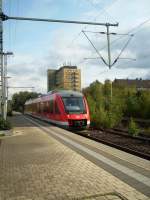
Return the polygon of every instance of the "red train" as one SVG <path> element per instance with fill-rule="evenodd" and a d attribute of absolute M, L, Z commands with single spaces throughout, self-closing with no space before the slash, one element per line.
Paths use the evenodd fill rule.
<path fill-rule="evenodd" d="M 45 95 L 39 97 L 35 99 L 28 100 L 25 104 L 25 113 L 40 118 L 64 128 L 71 129 L 85 129 L 89 127 L 90 123 L 90 118 L 88 105 L 86 100 L 83 94 L 75 91 L 59 90 L 61 91 L 52 91 Z"/>

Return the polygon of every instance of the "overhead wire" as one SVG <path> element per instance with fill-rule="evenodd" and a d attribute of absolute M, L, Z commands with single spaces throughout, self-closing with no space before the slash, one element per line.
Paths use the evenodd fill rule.
<path fill-rule="evenodd" d="M 125 36 L 133 32 L 134 34 L 131 35 L 135 35 L 136 34 L 140 31 L 136 29 L 140 29 L 141 27 L 142 26 L 147 23 L 150 22 L 150 18 L 146 20 L 145 20 L 141 23 L 136 26 L 128 31 L 126 34 L 123 34 L 118 38 L 112 41 L 110 44 L 114 44 L 115 43 L 119 40 L 123 38 Z M 126 45 L 125 45 L 120 53 L 119 57 L 116 58 L 113 64 L 114 65 L 119 58 L 120 56 L 123 52 L 129 43 L 131 39 L 131 38 L 127 41 Z M 102 50 L 106 48 L 108 46 L 106 45 L 104 46 L 99 50 Z M 88 32 L 93 32 L 91 31 L 85 31 Z M 134 32 L 132 31 L 137 30 Z"/>
<path fill-rule="evenodd" d="M 117 23 L 116 19 L 114 19 L 114 17 L 107 12 L 108 7 L 110 7 L 115 3 L 120 0 L 115 0 L 112 2 L 107 6 L 101 9 L 103 13 L 104 11 L 109 17 L 110 18 L 114 20 L 115 23 L 116 22 Z M 92 1 L 88 0 L 89 3 L 96 9 L 97 9 L 97 7 Z M 95 19 L 102 14 L 101 12 L 100 14 L 98 14 L 95 18 Z M 99 2 L 99 4 L 100 4 L 100 3 Z M 106 8 L 107 8 L 107 9 L 106 10 Z"/>
<path fill-rule="evenodd" d="M 112 67 L 118 60 L 127 46 L 131 40 L 131 37 L 133 37 L 133 33 L 132 35 L 129 36 L 131 36 L 121 50 L 119 54 L 116 58 L 117 59 L 114 59 L 113 63 L 109 65 L 102 56 L 98 50 L 93 43 L 89 38 L 85 32 L 90 32 L 88 31 L 82 31 L 88 40 L 95 50 L 97 54 L 98 54 L 100 58 L 103 62 L 104 64 L 110 67 Z M 99 33 L 106 34 L 108 33 L 102 32 L 93 32 L 89 31 L 92 33 Z M 115 34 L 116 36 L 116 33 L 112 33 Z"/>
<path fill-rule="evenodd" d="M 115 39 L 110 42 L 111 45 L 115 44 L 115 43 L 125 37 L 125 36 L 131 34 L 129 33 L 133 33 L 131 32 L 137 29 L 140 29 L 140 27 L 149 22 L 150 22 L 150 18 L 146 20 L 136 26 L 128 31 L 127 33 L 123 34 L 118 34 L 116 35 L 121 35 L 119 38 Z M 100 51 L 106 48 L 107 46 L 108 45 L 104 45 L 100 50 Z M 135 32 L 133 32 L 134 36 L 136 36 L 136 33 L 140 32 L 138 30 Z M 88 32 L 93 32 L 91 31 L 85 31 Z"/>
<path fill-rule="evenodd" d="M 112 45 L 113 45 L 118 41 L 120 40 L 127 35 L 133 32 L 134 33 L 134 37 L 140 30 L 138 29 L 141 29 L 142 26 L 149 22 L 150 22 L 150 18 L 149 18 L 145 20 L 136 26 L 131 29 L 125 34 L 117 34 L 122 36 L 118 37 L 120 38 L 115 39 L 109 43 Z M 115 59 L 113 64 L 111 65 L 114 65 L 122 54 L 125 49 L 129 43 L 131 39 L 130 37 L 129 39 L 121 51 L 119 55 L 120 56 Z M 71 41 L 73 42 L 81 35 L 82 31 L 80 31 L 80 32 L 74 40 Z M 104 46 L 99 50 L 102 50 L 106 48 L 108 46 L 106 45 Z M 99 55 L 99 51 L 95 49 L 95 46 L 94 47 L 92 43 L 93 48 L 94 48 Z M 102 59 L 105 64 L 106 62 L 106 60 L 105 62 L 103 58 L 101 55 L 101 59 Z M 91 44 L 91 41 L 89 41 L 90 42 Z M 89 40 L 89 38 L 87 39 Z"/>
<path fill-rule="evenodd" d="M 93 47 L 100 58 L 104 63 L 104 64 L 108 65 L 105 60 L 97 49 L 89 38 L 85 32 L 86 31 L 82 31 L 85 36 Z"/>
<path fill-rule="evenodd" d="M 103 8 L 98 12 L 101 12 L 92 19 L 95 20 L 104 12 L 106 12 L 106 7 L 108 9 L 110 7 L 115 3 L 118 1 L 121 1 L 119 0 L 114 0 L 113 2 L 108 5 L 104 8 Z M 81 31 L 77 34 L 69 44 L 69 45 L 66 46 L 69 47 L 73 44 L 72 43 L 76 41 L 81 34 L 83 29 L 85 29 L 89 26 L 87 25 L 83 27 L 82 27 Z"/>
<path fill-rule="evenodd" d="M 112 66 L 116 63 L 126 48 L 134 35 L 132 35 L 128 40 L 122 49 L 119 54 L 111 65 Z"/>
<path fill-rule="evenodd" d="M 150 19 L 149 19 L 145 21 L 139 25 L 137 25 L 139 26 L 134 28 L 134 29 L 137 28 L 138 28 L 143 25 L 149 21 L 150 21 Z M 125 46 L 122 50 L 119 55 L 120 56 L 122 52 L 123 52 L 127 45 L 126 44 Z M 105 60 L 104 60 L 102 56 L 99 55 L 105 64 L 107 64 Z M 15 28 L 15 37 L 16 35 L 16 26 Z M 82 31 L 78 34 L 80 35 Z M 130 42 L 128 40 L 127 44 Z M 17 10 L 18 10 L 18 6 L 17 5 Z M 132 31 L 130 29 L 130 31 L 128 33 Z M 115 58 L 118 59 L 120 57 Z M 18 5 L 20 4 L 16 4 Z M 10 0 L 10 1 L 11 1 L 12 0 Z M 118 0 L 116 0 L 116 1 L 117 1 Z M 137 31 L 136 32 L 137 34 Z"/>
<path fill-rule="evenodd" d="M 150 22 L 150 18 L 149 18 L 145 20 L 138 25 L 133 28 L 129 31 L 126 33 L 131 33 L 132 31 L 135 35 L 138 31 L 134 32 L 133 31 L 137 29 L 140 29 L 140 27 L 149 22 Z"/>
<path fill-rule="evenodd" d="M 68 44 L 66 48 L 69 48 L 78 38 L 81 34 L 82 32 L 82 28 L 81 30 L 77 35 L 76 37 L 75 35 L 75 39 L 74 37 L 72 41 L 71 41 L 69 45 Z M 103 7 L 101 12 L 103 12 L 99 14 L 94 17 L 94 19 L 95 21 L 97 17 L 105 11 L 106 13 L 106 9 L 104 8 Z M 107 8 L 113 5 L 115 2 L 120 1 L 118 0 L 114 0 L 112 3 L 107 6 Z M 88 25 L 87 25 L 83 27 L 85 28 L 83 29 L 86 29 Z M 80 60 L 80 62 L 81 62 L 81 61 Z M 104 62 L 105 62 L 105 61 L 104 60 Z"/>
<path fill-rule="evenodd" d="M 121 1 L 119 0 L 115 0 L 109 4 L 104 8 L 104 7 L 99 11 L 101 12 L 92 19 L 94 20 L 98 19 L 96 18 L 99 17 L 103 12 L 107 12 L 106 9 L 110 8 L 112 5 L 118 1 Z M 82 30 L 87 28 L 89 26 L 87 25 L 85 26 L 81 29 L 81 30 L 72 40 L 67 46 L 68 49 L 77 39 L 78 39 L 82 32 Z M 80 61 L 79 63 L 83 62 L 84 61 Z"/>
<path fill-rule="evenodd" d="M 97 74 L 99 75 L 111 72 L 113 71 L 109 69 L 106 70 L 102 71 L 99 73 Z M 115 67 L 111 69 L 115 70 L 121 66 L 123 65 L 119 64 L 118 66 L 113 66 Z M 123 63 L 125 65 L 131 62 L 132 61 L 127 61 Z"/>
<path fill-rule="evenodd" d="M 139 29 L 145 24 L 149 22 L 150 22 L 150 17 L 149 19 L 145 20 L 141 23 L 133 28 L 129 31 L 127 32 L 128 34 L 133 32 L 134 34 L 132 35 L 136 36 L 136 35 L 140 30 Z M 150 57 L 150 55 L 148 55 L 140 57 L 141 58 L 139 59 L 144 58 Z M 115 67 L 118 67 L 116 68 L 120 67 L 120 65 Z M 135 32 L 132 31 L 136 30 Z M 129 62 L 131 62 L 130 60 Z M 137 30 L 137 29 L 138 29 L 139 30 Z M 119 39 L 120 39 L 120 38 L 119 37 Z M 136 59 L 137 61 L 137 58 Z"/>
<path fill-rule="evenodd" d="M 133 32 L 133 33 L 135 37 L 137 32 L 138 33 L 140 31 L 136 30 L 138 31 L 134 32 L 133 31 L 137 29 L 140 29 L 140 27 L 149 22 L 150 22 L 150 18 L 146 20 L 136 26 L 128 31 L 126 34 L 122 35 L 118 38 L 113 40 L 113 41 L 110 42 L 111 45 L 115 43 L 124 37 L 128 34 L 129 34 Z M 103 46 L 100 50 L 102 50 L 106 48 L 108 46 L 105 46 L 107 45 Z"/>
<path fill-rule="evenodd" d="M 130 63 L 132 61 L 125 61 L 127 62 L 123 62 L 123 64 L 120 64 L 114 67 L 114 68 L 118 68 L 123 65 L 126 64 Z M 150 55 L 145 55 L 147 56 L 143 56 L 139 58 L 137 58 L 133 61 L 135 61 L 139 59 L 144 59 L 148 57 L 150 57 Z"/>
<path fill-rule="evenodd" d="M 150 22 L 150 18 L 146 20 L 145 20 L 141 23 L 131 29 L 125 34 L 121 35 L 121 37 L 119 37 L 119 38 L 112 41 L 111 44 L 113 44 L 117 42 L 117 41 L 121 39 L 126 35 L 131 33 L 135 33 L 133 34 L 132 35 L 132 36 L 136 34 L 140 31 L 141 27 L 147 23 Z M 114 61 L 114 65 L 116 62 L 120 57 L 127 46 L 132 38 L 129 38 L 129 39 L 121 51 L 117 57 Z M 106 72 L 108 72 L 108 71 L 104 71 L 99 74 L 102 74 Z M 146 58 L 150 56 L 143 56 L 142 58 L 145 58 L 146 57 Z M 101 47 L 101 50 L 105 48 L 106 48 L 106 44 L 102 49 Z M 121 67 L 119 66 L 121 65 L 114 67 L 116 68 Z M 130 60 L 128 63 L 131 62 Z M 84 31 L 87 32 L 89 31 Z M 96 52 L 98 51 L 97 49 Z"/>

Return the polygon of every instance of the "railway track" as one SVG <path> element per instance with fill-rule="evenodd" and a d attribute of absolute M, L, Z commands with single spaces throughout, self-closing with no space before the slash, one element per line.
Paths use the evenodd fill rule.
<path fill-rule="evenodd" d="M 150 139 L 148 138 L 137 137 L 133 137 L 129 135 L 123 134 L 121 134 L 117 131 L 110 131 L 108 130 L 107 132 L 103 131 L 88 131 L 78 132 L 80 131 L 74 132 L 80 135 L 93 140 L 116 148 L 140 157 L 145 159 L 150 160 Z"/>
<path fill-rule="evenodd" d="M 111 134 L 120 135 L 118 136 L 122 135 L 124 137 L 133 139 L 137 140 L 142 141 L 145 143 L 149 143 L 150 145 L 150 137 L 147 136 L 146 138 L 146 136 L 141 134 L 137 136 L 133 136 L 129 135 L 130 134 L 126 131 L 119 129 L 108 129 L 104 132 L 107 132 Z"/>

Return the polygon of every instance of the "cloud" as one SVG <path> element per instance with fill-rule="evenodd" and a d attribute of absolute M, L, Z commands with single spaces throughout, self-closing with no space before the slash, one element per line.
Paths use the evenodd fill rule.
<path fill-rule="evenodd" d="M 133 1 L 127 0 L 128 1 L 112 0 L 113 1 L 91 0 L 87 1 L 83 0 L 74 0 L 72 4 L 69 4 L 77 7 L 72 7 L 73 15 L 71 15 L 71 7 L 67 4 L 69 1 L 65 0 L 66 4 L 65 6 L 60 8 L 59 1 L 49 0 L 38 1 L 37 5 L 32 6 L 33 10 L 32 15 L 36 15 L 36 8 L 37 10 L 40 4 L 42 10 L 39 16 L 54 16 L 60 12 L 58 18 L 64 18 L 68 15 L 68 19 L 74 16 L 79 20 L 86 20 L 92 21 L 97 16 L 96 20 L 100 22 L 113 21 L 119 21 L 119 27 L 110 27 L 110 32 L 122 33 L 126 33 L 136 26 L 138 27 L 132 31 L 135 35 L 120 57 L 125 58 L 136 58 L 136 61 L 119 59 L 110 71 L 107 66 L 99 59 L 91 60 L 84 60 L 84 58 L 91 57 L 96 57 L 98 56 L 94 49 L 86 38 L 80 31 L 86 26 L 85 30 L 98 31 L 106 31 L 106 27 L 78 25 L 67 25 L 69 24 L 39 26 L 35 32 L 35 27 L 27 26 L 24 27 L 28 29 L 15 47 L 15 56 L 9 64 L 8 69 L 9 74 L 13 78 L 9 80 L 9 84 L 13 86 L 34 86 L 36 91 L 46 93 L 47 80 L 46 72 L 48 68 L 58 69 L 64 62 L 69 62 L 80 67 L 82 72 L 82 87 L 88 86 L 93 81 L 97 79 L 102 82 L 106 79 L 123 78 L 135 78 L 139 77 L 146 78 L 150 78 L 150 42 L 149 38 L 150 32 L 150 23 L 145 24 L 139 28 L 138 25 L 149 18 L 150 6 L 150 0 L 143 0 L 144 2 L 137 0 Z M 90 39 L 108 63 L 107 40 L 106 35 L 94 34 L 87 33 Z M 111 50 L 112 62 L 116 58 L 127 41 L 128 37 L 124 36 L 119 40 L 119 36 L 110 35 L 111 42 L 117 39 L 117 42 L 111 43 Z M 26 41 L 26 34 L 32 38 Z M 78 8 L 78 3 L 83 3 Z M 32 36 L 30 33 L 30 28 L 32 31 Z M 61 16 L 61 8 L 63 13 Z M 92 3 L 95 7 L 91 6 Z M 103 10 L 106 9 L 107 13 Z M 49 28 L 44 28 L 48 26 Z"/>
<path fill-rule="evenodd" d="M 142 78 L 150 80 L 150 70 L 147 72 L 146 72 L 145 76 Z"/>

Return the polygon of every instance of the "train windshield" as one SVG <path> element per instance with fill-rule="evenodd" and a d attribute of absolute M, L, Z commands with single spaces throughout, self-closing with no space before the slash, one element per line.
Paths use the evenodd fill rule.
<path fill-rule="evenodd" d="M 63 100 L 66 112 L 71 114 L 72 113 L 85 113 L 85 106 L 83 100 L 83 98 L 81 97 L 64 97 L 62 98 Z"/>

